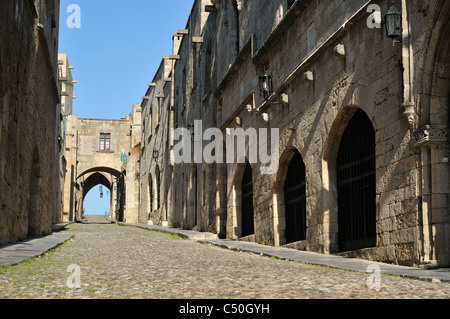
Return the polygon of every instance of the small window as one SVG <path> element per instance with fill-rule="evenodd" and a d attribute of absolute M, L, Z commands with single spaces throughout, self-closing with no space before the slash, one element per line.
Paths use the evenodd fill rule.
<path fill-rule="evenodd" d="M 101 133 L 100 136 L 100 150 L 105 151 L 109 151 L 111 148 L 111 134 L 107 133 Z"/>

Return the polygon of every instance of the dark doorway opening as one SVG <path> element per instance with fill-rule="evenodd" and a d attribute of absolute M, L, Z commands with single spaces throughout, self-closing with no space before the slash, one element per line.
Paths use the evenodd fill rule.
<path fill-rule="evenodd" d="M 30 176 L 30 189 L 29 202 L 28 225 L 28 237 L 36 237 L 40 235 L 39 222 L 41 217 L 40 214 L 40 193 L 41 181 L 40 162 L 39 153 L 36 148 L 33 155 L 31 171 Z"/>
<path fill-rule="evenodd" d="M 247 164 L 244 174 L 242 182 L 242 237 L 248 236 L 254 234 L 254 217 L 253 194 L 253 176 L 251 164 Z"/>
<path fill-rule="evenodd" d="M 375 150 L 375 133 L 371 121 L 362 110 L 358 110 L 351 119 L 343 135 L 337 159 L 338 208 L 339 238 L 339 247 L 340 251 L 348 251 L 372 247 L 376 246 L 376 173 Z"/>
<path fill-rule="evenodd" d="M 286 233 L 286 243 L 291 243 L 304 240 L 306 239 L 306 167 L 300 154 L 296 151 L 294 156 L 291 160 L 286 178 L 284 190 L 285 198 Z"/>

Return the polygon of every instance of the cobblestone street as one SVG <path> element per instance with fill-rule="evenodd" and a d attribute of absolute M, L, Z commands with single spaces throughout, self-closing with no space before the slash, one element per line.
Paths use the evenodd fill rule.
<path fill-rule="evenodd" d="M 0 269 L 0 298 L 13 299 L 31 298 L 58 299 L 72 298 L 107 299 L 119 298 L 162 299 L 298 299 L 313 298 L 317 299 L 400 298 L 416 298 L 425 299 L 450 297 L 450 285 L 445 283 L 434 283 L 391 276 L 381 276 L 381 290 L 372 290 L 367 287 L 368 274 L 350 272 L 292 262 L 282 261 L 247 253 L 239 253 L 164 234 L 134 228 L 102 223 L 103 216 L 96 218 L 89 216 L 87 224 L 71 224 L 65 232 L 76 234 L 74 238 L 55 250 L 35 260 L 29 260 L 17 266 Z M 66 282 L 71 274 L 68 270 L 69 265 L 78 265 L 81 272 L 81 287 L 77 289 L 69 289 Z"/>

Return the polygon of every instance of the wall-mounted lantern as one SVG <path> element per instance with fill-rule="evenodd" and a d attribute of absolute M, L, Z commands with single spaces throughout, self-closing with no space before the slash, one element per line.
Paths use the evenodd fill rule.
<path fill-rule="evenodd" d="M 273 92 L 273 85 L 272 76 L 268 73 L 266 69 L 264 67 L 264 74 L 260 76 L 259 81 L 260 91 L 260 95 L 263 96 L 266 101 L 268 101 L 270 96 Z"/>
<path fill-rule="evenodd" d="M 395 39 L 393 40 L 400 38 L 402 34 L 402 28 L 401 26 L 402 22 L 402 18 L 401 11 L 396 8 L 394 2 L 395 1 L 393 1 L 390 9 L 385 16 L 385 20 L 387 35 L 390 38 Z"/>

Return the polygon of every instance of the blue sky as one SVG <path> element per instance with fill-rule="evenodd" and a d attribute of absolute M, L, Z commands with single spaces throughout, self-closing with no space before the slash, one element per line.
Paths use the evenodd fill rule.
<path fill-rule="evenodd" d="M 168 1 L 146 0 L 61 0 L 59 52 L 68 54 L 70 64 L 75 67 L 73 71 L 74 79 L 78 81 L 75 87 L 75 94 L 77 98 L 74 105 L 74 115 L 85 118 L 119 119 L 130 113 L 133 103 L 140 103 L 148 88 L 148 83 L 152 81 L 163 57 L 172 54 L 172 36 L 177 30 L 185 28 L 194 0 L 174 0 Z M 70 4 L 77 4 L 81 10 L 81 28 L 68 28 L 66 22 L 71 13 L 67 13 L 67 9 Z"/>
<path fill-rule="evenodd" d="M 130 113 L 133 103 L 140 103 L 164 56 L 172 55 L 172 36 L 179 29 L 185 29 L 194 0 L 173 0 L 169 1 L 147 0 L 61 0 L 59 51 L 68 55 L 70 65 L 76 68 L 72 70 L 73 78 L 79 82 L 75 85 L 74 94 L 77 98 L 74 102 L 73 114 L 81 118 L 119 119 Z M 100 202 L 98 186 L 88 194 L 84 204 L 87 214 L 102 214 L 109 209 L 109 197 Z M 68 28 L 67 21 L 73 12 L 66 12 L 70 4 L 78 4 L 81 14 L 81 28 Z"/>

